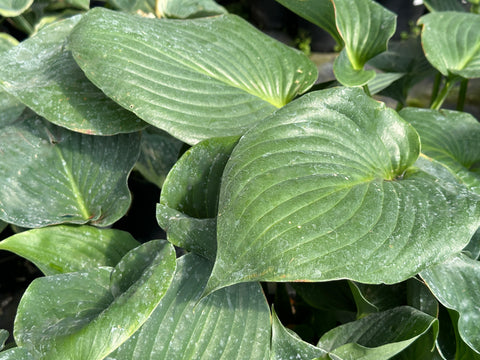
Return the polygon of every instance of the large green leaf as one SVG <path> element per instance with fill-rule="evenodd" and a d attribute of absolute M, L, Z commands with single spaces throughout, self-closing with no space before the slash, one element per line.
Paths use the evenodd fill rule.
<path fill-rule="evenodd" d="M 59 225 L 22 232 L 12 236 L 0 242 L 0 249 L 10 251 L 31 261 L 46 275 L 51 275 L 70 272 L 77 272 L 101 266 L 115 266 L 127 252 L 140 245 L 129 233 L 112 229 L 100 229 L 90 226 L 77 226 Z"/>
<path fill-rule="evenodd" d="M 47 26 L 38 33 L 2 55 L 0 59 L 0 84 L 4 90 L 17 98 L 37 113 L 54 123 L 72 130 L 84 133 L 106 135 L 136 131 L 146 126 L 144 122 L 109 99 L 87 79 L 72 57 L 70 51 L 66 49 L 65 44 L 66 38 L 81 16 L 76 16 Z"/>
<path fill-rule="evenodd" d="M 357 86 L 365 84 L 375 76 L 374 72 L 370 70 L 364 70 L 364 66 L 367 61 L 386 50 L 388 41 L 394 34 L 396 26 L 396 15 L 385 8 L 376 2 L 371 0 L 332 0 L 335 8 L 335 15 L 337 28 L 345 43 L 345 47 L 337 58 L 334 63 L 334 72 L 337 79 L 343 84 L 349 86 Z"/>
<path fill-rule="evenodd" d="M 187 19 L 188 18 L 195 18 L 218 15 L 226 13 L 226 9 L 219 5 L 213 0 L 158 0 L 156 3 L 157 16 L 161 17 Z"/>
<path fill-rule="evenodd" d="M 281 109 L 245 134 L 234 149 L 224 171 L 220 196 L 217 226 L 217 258 L 209 284 L 209 291 L 234 283 L 253 280 L 294 281 L 302 280 L 321 281 L 345 278 L 367 283 L 394 283 L 407 279 L 433 263 L 441 261 L 464 247 L 479 226 L 479 198 L 467 190 L 448 169 L 437 162 L 418 157 L 420 144 L 417 132 L 395 112 L 367 96 L 359 88 L 336 88 L 307 94 Z"/>
<path fill-rule="evenodd" d="M 209 262 L 193 254 L 188 254 L 177 260 L 177 272 L 169 290 L 147 322 L 124 344 L 115 352 L 109 356 L 109 360 L 141 359 L 145 360 L 168 359 L 193 359 L 191 360 L 232 359 L 265 360 L 269 359 L 271 330 L 270 329 L 270 314 L 267 302 L 258 283 L 242 284 L 223 289 L 200 301 L 200 297 L 207 280 L 211 267 Z"/>
<path fill-rule="evenodd" d="M 140 155 L 135 167 L 145 178 L 159 187 L 162 188 L 163 184 L 168 173 L 177 160 L 184 144 L 180 141 L 176 139 L 164 132 L 151 126 L 143 131 L 142 132 L 141 150 Z"/>
<path fill-rule="evenodd" d="M 429 268 L 421 272 L 422 277 L 437 299 L 445 306 L 456 311 L 460 314 L 460 318 L 458 322 L 458 329 L 462 338 L 471 348 L 480 354 L 480 322 L 478 321 L 480 314 L 480 290 L 477 285 L 480 281 L 480 262 L 469 258 L 463 254 L 455 256 L 443 263 Z"/>
<path fill-rule="evenodd" d="M 87 223 L 102 226 L 106 226 L 113 223 L 125 214 L 130 204 L 130 195 L 127 185 L 127 177 L 138 156 L 140 143 L 140 134 L 124 134 L 105 137 L 87 135 L 74 132 L 56 126 L 28 111 L 22 118 L 11 125 L 3 128 L 0 136 L 0 219 L 13 224 L 25 227 L 36 227 L 67 222 L 80 224 Z"/>
<path fill-rule="evenodd" d="M 309 21 L 327 31 L 335 40 L 339 45 L 343 45 L 343 40 L 338 32 L 335 21 L 335 13 L 332 1 L 330 0 L 278 0 L 276 1 L 286 7 L 293 12 Z"/>
<path fill-rule="evenodd" d="M 32 5 L 33 1 L 34 0 L 0 0 L 0 15 L 4 17 L 13 17 L 17 16 L 21 14 L 25 11 Z"/>
<path fill-rule="evenodd" d="M 259 121 L 313 85 L 317 75 L 317 68 L 305 55 L 278 42 L 263 34 L 245 21 L 233 15 L 227 15 L 191 20 L 148 19 L 97 8 L 90 11 L 79 23 L 70 36 L 70 46 L 75 58 L 90 80 L 103 90 L 107 95 L 151 124 L 164 130 L 185 142 L 192 144 L 206 138 L 241 134 L 253 124 Z"/>
<path fill-rule="evenodd" d="M 422 152 L 431 157 L 445 164 L 456 173 L 471 190 L 480 194 L 480 123 L 471 115 L 464 112 L 445 110 L 436 110 L 413 108 L 405 108 L 400 111 L 400 115 L 414 126 L 420 136 L 422 144 Z"/>
<path fill-rule="evenodd" d="M 15 321 L 14 335 L 16 343 L 36 354 L 38 358 L 51 360 L 62 359 L 94 360 L 102 359 L 125 341 L 146 321 L 166 292 L 173 278 L 175 270 L 175 252 L 172 246 L 165 242 L 153 240 L 131 251 L 113 269 L 104 267 L 81 272 L 48 276 L 34 280 L 25 293 L 20 303 Z"/>
<path fill-rule="evenodd" d="M 445 76 L 452 74 L 461 76 L 465 78 L 473 78 L 480 77 L 480 16 L 477 14 L 447 11 L 427 14 L 419 19 L 419 24 L 423 24 L 422 33 L 422 43 L 426 57 L 434 67 L 440 71 Z"/>
<path fill-rule="evenodd" d="M 431 329 L 435 335 L 438 331 L 438 324 L 437 319 L 410 307 L 404 306 L 385 311 L 386 312 L 375 313 L 356 321 L 345 324 L 335 328 L 322 336 L 317 346 L 332 353 L 334 359 L 369 359 L 374 360 L 389 359 L 394 355 L 406 348 L 424 334 Z"/>
<path fill-rule="evenodd" d="M 37 360 L 37 358 L 35 357 L 25 349 L 24 348 L 20 348 L 16 348 L 8 349 L 8 350 L 1 352 L 0 353 L 0 360 Z"/>
<path fill-rule="evenodd" d="M 159 224 L 167 233 L 168 240 L 178 246 L 206 257 L 213 260 L 216 253 L 216 218 L 221 178 L 227 161 L 239 137 L 228 137 L 226 138 L 212 138 L 198 143 L 185 153 L 172 169 L 168 175 L 161 193 L 160 202 L 157 206 L 157 219 Z"/>

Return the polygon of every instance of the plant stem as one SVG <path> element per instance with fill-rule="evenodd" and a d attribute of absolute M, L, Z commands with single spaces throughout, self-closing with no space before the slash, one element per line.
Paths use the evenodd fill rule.
<path fill-rule="evenodd" d="M 463 111 L 465 102 L 467 89 L 468 85 L 468 79 L 462 79 L 460 84 L 460 88 L 457 101 L 457 105 L 456 109 L 459 111 Z"/>
<path fill-rule="evenodd" d="M 364 91 L 369 97 L 373 97 L 372 96 L 368 87 L 368 84 L 366 84 L 364 85 L 363 86 Z"/>
<path fill-rule="evenodd" d="M 437 72 L 436 76 L 435 77 L 432 89 L 431 97 L 430 106 L 433 104 L 434 100 L 438 95 L 439 89 L 440 89 L 440 85 L 442 80 L 442 76 L 440 72 Z"/>
<path fill-rule="evenodd" d="M 448 78 L 447 78 L 446 82 L 443 88 L 439 94 L 438 94 L 433 102 L 430 107 L 431 109 L 436 110 L 440 109 L 442 105 L 453 86 L 456 82 L 454 78 L 450 77 Z"/>
<path fill-rule="evenodd" d="M 15 24 L 29 35 L 33 34 L 34 30 L 34 27 L 27 21 L 23 15 L 20 15 L 10 19 L 15 23 Z"/>

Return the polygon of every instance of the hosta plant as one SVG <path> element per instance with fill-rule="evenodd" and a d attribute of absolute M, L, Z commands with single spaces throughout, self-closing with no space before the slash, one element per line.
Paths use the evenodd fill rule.
<path fill-rule="evenodd" d="M 5 330 L 0 331 L 0 359 L 44 359 L 113 360 L 136 359 L 480 359 L 480 233 L 480 123 L 463 109 L 469 80 L 480 77 L 480 18 L 477 0 L 466 5 L 454 0 L 424 1 L 429 12 L 418 20 L 422 35 L 400 42 L 390 41 L 396 29 L 396 15 L 373 0 L 277 0 L 284 6 L 330 33 L 341 49 L 333 65 L 335 81 L 317 83 L 317 66 L 304 54 L 269 37 L 213 1 L 115 1 L 88 10 L 88 1 L 64 2 L 60 10 L 51 3 L 36 4 L 2 1 L 1 15 L 30 26 L 29 36 L 19 43 L 5 33 L 0 60 L 0 230 L 10 227 L 16 233 L 0 241 L 0 248 L 30 260 L 45 275 L 32 281 L 18 305 L 11 343 Z M 127 182 L 133 175 L 162 189 L 153 215 L 166 236 L 137 239 L 116 225 L 129 211 L 132 199 Z M 424 78 L 433 79 L 430 107 L 408 107 L 409 89 Z M 457 109 L 444 109 L 445 98 L 459 88 Z M 396 101 L 395 110 L 374 97 L 377 92 Z"/>

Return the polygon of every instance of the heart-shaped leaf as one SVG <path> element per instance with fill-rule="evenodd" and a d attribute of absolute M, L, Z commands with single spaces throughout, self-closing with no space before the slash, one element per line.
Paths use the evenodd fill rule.
<path fill-rule="evenodd" d="M 221 177 L 232 150 L 238 141 L 238 137 L 228 137 L 226 138 L 214 138 L 202 141 L 187 151 L 175 165 L 168 175 L 161 193 L 160 202 L 157 207 L 157 219 L 160 226 L 167 232 L 168 240 L 178 246 L 206 257 L 213 260 L 216 253 L 216 218 L 220 188 Z"/>
<path fill-rule="evenodd" d="M 10 251 L 31 261 L 46 275 L 50 275 L 81 271 L 102 266 L 115 266 L 127 252 L 140 245 L 129 233 L 112 229 L 100 229 L 89 226 L 74 226 L 60 225 L 22 232 L 12 236 L 0 242 L 0 249 Z"/>
<path fill-rule="evenodd" d="M 90 80 L 117 102 L 151 124 L 164 130 L 185 142 L 193 144 L 207 138 L 242 134 L 246 129 L 312 86 L 317 76 L 316 66 L 303 54 L 270 38 L 237 16 L 227 15 L 192 20 L 148 19 L 97 8 L 83 17 L 70 36 L 70 46 L 75 58 Z M 265 57 L 264 49 L 270 49 Z"/>
<path fill-rule="evenodd" d="M 447 11 L 445 12 L 437 12 L 428 14 L 420 18 L 418 22 L 423 25 L 422 32 L 422 43 L 426 57 L 434 67 L 440 71 L 445 76 L 452 74 L 461 76 L 465 78 L 475 78 L 480 77 L 480 16 L 477 14 Z"/>
<path fill-rule="evenodd" d="M 32 5 L 33 1 L 34 0 L 1 0 L 0 3 L 0 15 L 4 17 L 13 17 L 17 16 L 21 14 L 25 11 Z"/>
<path fill-rule="evenodd" d="M 419 153 L 419 138 L 415 130 L 392 110 L 367 96 L 359 88 L 339 88 L 309 93 L 281 109 L 245 134 L 234 149 L 224 171 L 220 196 L 217 226 L 217 257 L 207 291 L 238 282 L 254 280 L 291 281 L 305 280 L 322 281 L 346 278 L 367 283 L 395 283 L 411 277 L 434 262 L 438 262 L 463 248 L 480 225 L 479 197 L 467 191 L 447 169 L 437 162 L 421 158 L 414 165 Z"/>
<path fill-rule="evenodd" d="M 167 359 L 234 359 L 265 360 L 270 359 L 270 312 L 259 283 L 241 284 L 224 289 L 200 301 L 200 297 L 207 280 L 211 267 L 210 262 L 193 254 L 188 254 L 177 260 L 178 264 L 176 274 L 168 291 L 146 323 L 126 342 L 116 351 L 108 356 L 110 360 L 138 359 L 146 360 Z"/>
<path fill-rule="evenodd" d="M 74 131 L 91 134 L 108 135 L 131 132 L 144 128 L 146 124 L 130 112 L 122 108 L 108 98 L 86 78 L 82 71 L 75 62 L 70 52 L 65 46 L 66 38 L 81 16 L 76 16 L 45 27 L 38 33 L 2 55 L 0 59 L 0 84 L 6 92 L 14 96 L 43 117 L 56 124 Z"/>
<path fill-rule="evenodd" d="M 458 312 L 460 316 L 458 323 L 458 329 L 462 338 L 471 348 L 480 353 L 480 328 L 478 319 L 480 312 L 480 307 L 479 303 L 480 295 L 480 289 L 474 285 L 480 283 L 480 262 L 469 258 L 463 254 L 455 256 L 443 263 L 429 268 L 421 272 L 421 276 L 435 296 L 443 305 Z"/>
<path fill-rule="evenodd" d="M 2 129 L 0 138 L 0 218 L 6 222 L 25 227 L 36 227 L 67 222 L 80 224 L 89 223 L 101 226 L 110 225 L 125 214 L 130 204 L 130 195 L 127 185 L 127 177 L 134 165 L 139 153 L 140 137 L 137 133 L 103 137 L 76 133 L 54 125 L 27 110 L 20 120 Z"/>
<path fill-rule="evenodd" d="M 420 135 L 422 146 L 422 152 L 438 161 L 445 164 L 456 173 L 471 190 L 480 194 L 480 123 L 471 115 L 464 112 L 445 110 L 436 110 L 413 108 L 405 108 L 400 111 L 400 115 L 406 120 L 413 125 Z"/>
<path fill-rule="evenodd" d="M 204 17 L 218 15 L 227 13 L 226 9 L 218 4 L 213 0 L 158 0 L 156 3 L 157 16 L 161 17 L 183 19 Z"/>
<path fill-rule="evenodd" d="M 326 333 L 320 340 L 317 346 L 331 352 L 340 359 L 357 359 L 359 358 L 372 360 L 389 359 L 394 355 L 406 348 L 424 334 L 431 329 L 435 335 L 438 333 L 438 323 L 437 319 L 410 307 L 404 306 L 382 312 L 372 314 L 359 320 L 342 325 Z"/>
<path fill-rule="evenodd" d="M 63 359 L 103 359 L 111 352 L 130 337 L 148 318 L 168 289 L 175 271 L 175 250 L 167 242 L 153 240 L 127 253 L 114 269 L 104 267 L 87 271 L 49 276 L 34 280 L 25 293 L 20 303 L 15 321 L 14 335 L 17 344 L 29 350 L 40 359 L 50 360 Z"/>
<path fill-rule="evenodd" d="M 335 21 L 335 13 L 332 1 L 330 0 L 278 0 L 276 1 L 286 7 L 293 12 L 325 30 L 332 36 L 339 45 L 343 45 L 343 40 L 338 32 Z"/>

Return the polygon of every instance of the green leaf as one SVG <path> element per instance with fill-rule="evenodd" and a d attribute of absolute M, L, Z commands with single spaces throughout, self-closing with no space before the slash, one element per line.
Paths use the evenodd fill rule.
<path fill-rule="evenodd" d="M 130 337 L 148 318 L 168 289 L 175 271 L 175 252 L 172 246 L 165 242 L 153 240 L 129 252 L 114 269 L 104 267 L 81 272 L 56 275 L 39 278 L 33 281 L 25 293 L 20 303 L 15 321 L 14 333 L 17 344 L 28 349 L 42 359 L 54 360 L 59 359 L 86 360 L 103 359 L 111 352 Z"/>
<path fill-rule="evenodd" d="M 0 352 L 0 360 L 37 360 L 37 358 L 35 357 L 25 349 L 17 347 L 15 348 L 10 349 Z"/>
<path fill-rule="evenodd" d="M 157 220 L 159 224 L 167 233 L 168 240 L 177 246 L 214 260 L 216 252 L 216 218 L 220 188 L 221 177 L 232 150 L 238 141 L 238 137 L 228 137 L 226 138 L 214 138 L 202 141 L 186 152 L 170 171 L 164 184 L 157 210 Z"/>
<path fill-rule="evenodd" d="M 168 173 L 179 157 L 180 151 L 184 144 L 166 133 L 153 127 L 149 127 L 142 132 L 141 150 L 140 155 L 135 167 L 147 180 L 155 184 L 161 189 Z"/>
<path fill-rule="evenodd" d="M 226 9 L 212 0 L 159 0 L 157 3 L 157 16 L 160 17 L 184 19 L 191 18 L 197 18 L 218 15 L 227 13 Z"/>
<path fill-rule="evenodd" d="M 480 77 L 480 17 L 478 14 L 455 12 L 437 12 L 428 14 L 420 18 L 418 22 L 423 25 L 422 32 L 422 43 L 426 57 L 434 67 L 446 76 L 452 74 L 467 78 L 475 78 Z M 444 36 L 447 32 L 450 36 Z"/>
<path fill-rule="evenodd" d="M 211 267 L 209 262 L 193 254 L 188 254 L 177 260 L 178 264 L 175 277 L 167 293 L 145 324 L 115 352 L 109 355 L 109 360 L 139 359 L 145 360 L 164 359 L 234 359 L 265 360 L 269 359 L 270 345 L 270 312 L 259 283 L 242 284 L 223 289 L 199 301 L 200 297 L 207 280 Z"/>
<path fill-rule="evenodd" d="M 344 280 L 339 280 L 339 281 L 307 283 L 299 282 L 290 284 L 308 305 L 318 309 L 332 312 L 337 311 L 349 312 L 354 314 L 356 311 L 355 303 L 348 282 Z"/>
<path fill-rule="evenodd" d="M 478 319 L 480 312 L 480 308 L 478 299 L 480 298 L 480 289 L 472 284 L 478 284 L 480 280 L 480 263 L 467 257 L 465 254 L 459 254 L 441 264 L 428 268 L 420 273 L 421 276 L 440 303 L 446 307 L 455 310 L 460 314 L 460 318 L 458 322 L 458 329 L 461 337 L 471 348 L 480 354 L 480 328 Z"/>
<path fill-rule="evenodd" d="M 125 134 L 107 137 L 91 136 L 69 131 L 48 122 L 29 111 L 18 121 L 9 126 L 3 128 L 0 134 L 0 203 L 0 218 L 9 223 L 29 228 L 68 222 L 80 224 L 89 223 L 100 226 L 110 225 L 125 214 L 131 201 L 127 183 L 127 177 L 138 157 L 140 142 L 139 134 Z"/>
<path fill-rule="evenodd" d="M 422 144 L 422 152 L 438 161 L 446 165 L 460 177 L 470 190 L 480 194 L 480 173 L 478 169 L 480 162 L 480 125 L 476 119 L 468 113 L 448 110 L 436 110 L 413 108 L 404 108 L 399 113 L 403 118 L 413 125 L 418 132 L 420 136 Z"/>
<path fill-rule="evenodd" d="M 457 183 L 455 177 L 439 163 L 421 158 L 414 165 L 419 153 L 419 138 L 415 130 L 391 109 L 367 96 L 359 88 L 337 88 L 307 94 L 281 109 L 245 134 L 234 149 L 224 171 L 220 196 L 217 227 L 217 256 L 208 291 L 242 281 L 262 280 L 271 281 L 324 281 L 345 278 L 367 283 L 394 283 L 407 279 L 433 263 L 442 261 L 465 246 L 479 226 L 479 198 Z"/>
<path fill-rule="evenodd" d="M 279 3 L 286 7 L 293 12 L 328 32 L 335 40 L 338 44 L 343 46 L 343 40 L 338 32 L 335 21 L 335 13 L 332 1 L 330 0 L 275 0 Z"/>
<path fill-rule="evenodd" d="M 0 33 L 0 52 L 6 51 L 15 46 L 18 45 L 19 42 L 13 37 L 7 33 Z"/>
<path fill-rule="evenodd" d="M 0 234 L 9 224 L 1 220 L 0 221 Z"/>
<path fill-rule="evenodd" d="M 16 97 L 26 105 L 51 122 L 74 131 L 85 133 L 103 135 L 132 132 L 143 128 L 147 125 L 130 112 L 123 109 L 108 98 L 87 79 L 72 57 L 70 51 L 66 49 L 65 45 L 66 38 L 81 16 L 76 16 L 47 26 L 38 33 L 2 55 L 0 62 L 0 85 L 10 94 Z"/>
<path fill-rule="evenodd" d="M 21 14 L 25 11 L 32 5 L 33 1 L 34 0 L 0 0 L 0 15 L 4 17 L 13 17 L 17 16 Z"/>
<path fill-rule="evenodd" d="M 31 261 L 46 275 L 83 271 L 101 266 L 115 266 L 126 253 L 140 244 L 129 233 L 112 229 L 100 229 L 89 226 L 75 226 L 59 225 L 56 226 L 22 232 L 14 235 L 0 242 L 0 249 L 10 251 Z"/>
<path fill-rule="evenodd" d="M 9 332 L 7 330 L 1 329 L 0 330 L 0 349 L 1 351 L 4 347 L 7 340 L 9 336 Z"/>
<path fill-rule="evenodd" d="M 387 310 L 391 308 L 403 305 L 405 302 L 405 283 L 401 283 L 392 285 L 386 285 L 382 284 L 378 285 L 373 285 L 350 282 L 350 286 L 357 305 L 357 309 L 358 317 L 362 317 L 369 313 Z"/>
<path fill-rule="evenodd" d="M 400 79 L 406 75 L 403 73 L 377 73 L 375 77 L 367 83 L 368 85 L 369 90 L 372 95 L 376 94 L 380 92 L 391 85 L 391 84 Z"/>
<path fill-rule="evenodd" d="M 480 228 L 473 236 L 469 243 L 463 250 L 464 253 L 471 258 L 477 261 L 480 257 Z"/>
<path fill-rule="evenodd" d="M 125 12 L 135 13 L 140 14 L 143 16 L 155 16 L 155 8 L 156 0 L 109 0 L 108 2 L 116 8 Z"/>
<path fill-rule="evenodd" d="M 413 277 L 415 278 L 408 279 L 406 283 L 407 289 L 407 304 L 421 311 L 434 317 L 438 317 L 439 311 L 439 305 L 435 298 L 426 285 L 419 278 Z"/>
<path fill-rule="evenodd" d="M 242 19 L 233 15 L 227 15 L 191 20 L 148 19 L 96 7 L 83 17 L 70 36 L 70 45 L 75 58 L 90 80 L 121 105 L 134 112 L 141 118 L 187 143 L 193 144 L 207 138 L 242 134 L 247 129 L 312 86 L 317 77 L 317 67 L 303 54 L 282 44 L 262 33 Z M 264 54 L 264 49 L 269 49 L 268 56 Z"/>
<path fill-rule="evenodd" d="M 435 335 L 438 331 L 438 323 L 436 319 L 413 308 L 405 306 L 385 311 L 386 312 L 375 313 L 356 321 L 339 326 L 328 332 L 321 338 L 317 346 L 331 352 L 334 355 L 340 359 L 368 359 L 375 360 L 388 359 L 406 348 L 424 334 L 431 329 Z"/>
<path fill-rule="evenodd" d="M 345 48 L 346 56 L 350 62 L 353 70 L 361 71 L 367 61 L 387 49 L 388 40 L 393 36 L 396 26 L 396 15 L 377 3 L 371 0 L 332 0 L 335 8 L 336 24 L 339 32 L 345 43 Z M 339 74 L 335 73 L 337 79 Z"/>
<path fill-rule="evenodd" d="M 374 80 L 376 74 L 374 70 L 364 70 L 363 67 L 359 69 L 354 69 L 348 57 L 346 49 L 343 49 L 335 60 L 333 65 L 333 69 L 335 76 L 339 82 L 343 85 L 348 86 L 362 86 Z"/>
<path fill-rule="evenodd" d="M 423 2 L 426 7 L 430 12 L 439 11 L 465 11 L 465 9 L 462 5 L 460 0 L 423 0 Z"/>
<path fill-rule="evenodd" d="M 296 359 L 302 359 L 307 360 L 326 355 L 327 352 L 304 341 L 296 334 L 282 325 L 274 310 L 272 313 L 272 351 L 270 359 L 273 360 Z"/>

